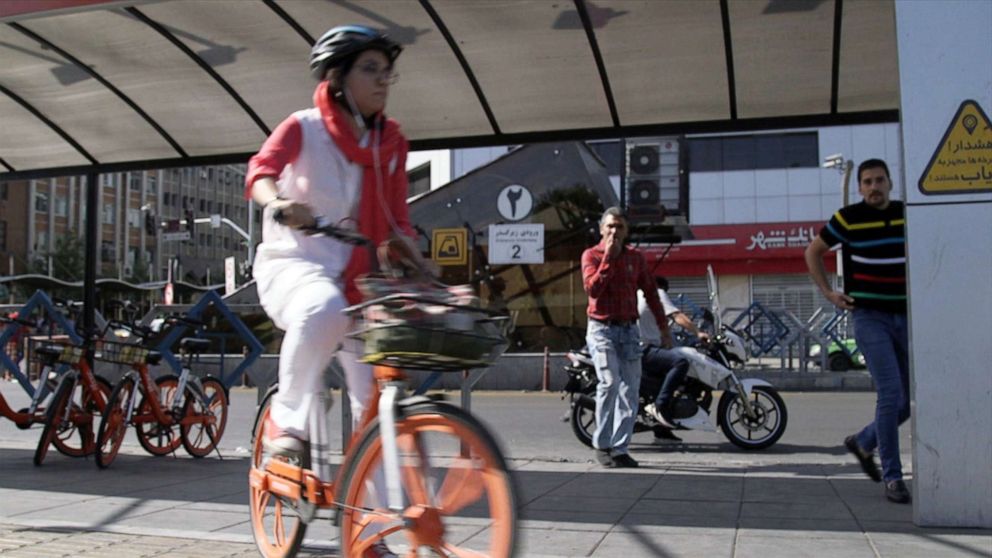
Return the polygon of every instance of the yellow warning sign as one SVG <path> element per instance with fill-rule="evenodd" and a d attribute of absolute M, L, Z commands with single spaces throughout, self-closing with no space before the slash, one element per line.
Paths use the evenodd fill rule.
<path fill-rule="evenodd" d="M 922 193 L 930 195 L 992 191 L 992 126 L 987 115 L 974 100 L 966 100 L 961 104 L 919 181 L 919 187 Z"/>
<path fill-rule="evenodd" d="M 433 230 L 432 241 L 432 259 L 438 264 L 443 266 L 448 265 L 463 265 L 467 264 L 467 230 L 463 228 L 439 228 Z"/>

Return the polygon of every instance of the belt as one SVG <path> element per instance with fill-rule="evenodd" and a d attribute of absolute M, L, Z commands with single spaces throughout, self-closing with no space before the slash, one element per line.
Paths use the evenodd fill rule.
<path fill-rule="evenodd" d="M 607 326 L 630 326 L 636 324 L 638 320 L 606 320 L 595 318 L 590 318 L 591 320 Z"/>

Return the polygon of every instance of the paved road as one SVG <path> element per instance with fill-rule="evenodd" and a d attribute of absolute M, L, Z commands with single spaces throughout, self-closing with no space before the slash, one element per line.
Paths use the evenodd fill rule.
<path fill-rule="evenodd" d="M 731 445 L 721 433 L 695 432 L 680 433 L 686 443 L 661 447 L 653 445 L 651 433 L 637 434 L 631 452 L 638 458 L 657 463 L 693 463 L 752 464 L 803 463 L 836 464 L 849 462 L 841 445 L 841 440 L 872 418 L 874 393 L 812 393 L 790 392 L 783 394 L 789 413 L 789 423 L 785 434 L 775 447 L 759 452 L 744 452 Z M 476 392 L 472 399 L 472 411 L 496 433 L 507 455 L 511 459 L 582 463 L 591 460 L 591 452 L 576 440 L 568 422 L 563 422 L 569 404 L 557 393 L 525 392 Z M 254 389 L 236 388 L 231 393 L 229 425 L 221 444 L 221 454 L 229 456 L 246 456 L 255 409 L 256 393 Z M 40 432 L 36 429 L 21 432 L 6 422 L 0 424 L 0 446 L 33 448 Z M 0 390 L 14 409 L 27 404 L 27 399 L 17 384 L 0 383 Z M 340 432 L 339 394 L 335 392 L 331 432 Z M 125 439 L 125 451 L 143 453 L 132 434 Z M 910 447 L 908 423 L 902 429 L 902 449 L 907 454 Z M 457 404 L 460 400 L 460 393 L 449 392 L 450 401 Z M 338 436 L 333 442 L 333 450 L 340 451 L 341 441 Z M 912 459 L 904 459 L 907 466 Z"/>
<path fill-rule="evenodd" d="M 791 414 L 788 432 L 779 444 L 767 452 L 741 452 L 717 434 L 689 433 L 683 445 L 658 447 L 650 444 L 650 434 L 642 434 L 631 449 L 644 466 L 636 470 L 602 470 L 591 462 L 591 453 L 575 440 L 567 423 L 559 421 L 567 406 L 556 393 L 476 393 L 472 409 L 499 434 L 520 489 L 522 556 L 709 556 L 779 558 L 802 556 L 968 558 L 992 556 L 992 530 L 922 529 L 912 524 L 912 507 L 887 504 L 879 486 L 867 480 L 839 446 L 839 441 L 869 418 L 874 396 L 861 393 L 788 393 L 784 395 Z M 109 471 L 98 471 L 91 460 L 66 458 L 52 451 L 42 468 L 31 466 L 31 456 L 39 430 L 19 431 L 8 422 L 0 422 L 0 555 L 15 556 L 254 556 L 246 503 L 246 449 L 254 404 L 254 391 L 235 389 L 229 426 L 221 447 L 226 459 L 150 458 L 130 438 L 123 454 Z M 336 556 L 336 531 L 327 521 L 312 525 L 306 555 Z M 13 384 L 2 384 L 0 391 L 17 405 L 23 398 Z M 904 429 L 904 460 L 909 470 L 908 429 Z"/>

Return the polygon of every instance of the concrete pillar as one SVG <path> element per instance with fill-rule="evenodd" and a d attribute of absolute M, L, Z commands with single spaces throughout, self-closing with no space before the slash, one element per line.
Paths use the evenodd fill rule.
<path fill-rule="evenodd" d="M 992 131 L 979 121 L 962 143 L 946 141 L 944 135 L 955 118 L 964 101 L 973 100 L 988 116 L 992 111 L 992 1 L 896 1 L 896 11 L 907 224 L 910 336 L 914 402 L 913 441 L 914 522 L 922 526 L 992 527 L 992 342 L 992 206 Z M 937 169 L 944 180 L 920 185 L 929 168 Z M 979 176 L 974 182 L 960 177 L 973 175 L 977 167 Z M 942 148 L 954 156 L 934 156 Z M 964 163 L 948 163 L 960 155 L 965 157 Z"/>

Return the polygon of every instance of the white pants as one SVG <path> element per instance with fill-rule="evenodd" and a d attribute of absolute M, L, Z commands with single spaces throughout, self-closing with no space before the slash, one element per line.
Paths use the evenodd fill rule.
<path fill-rule="evenodd" d="M 374 382 L 371 366 L 357 361 L 361 351 L 361 341 L 344 337 L 352 325 L 352 320 L 340 311 L 348 305 L 341 288 L 336 281 L 309 268 L 290 265 L 258 281 L 259 296 L 264 308 L 277 326 L 285 331 L 281 349 L 278 374 L 279 390 L 272 400 L 271 416 L 276 425 L 291 434 L 306 439 L 309 434 L 308 424 L 309 410 L 315 395 L 325 388 L 322 376 L 336 353 L 343 368 L 350 397 L 353 427 L 361 420 L 373 391 Z"/>

